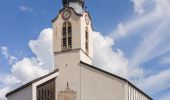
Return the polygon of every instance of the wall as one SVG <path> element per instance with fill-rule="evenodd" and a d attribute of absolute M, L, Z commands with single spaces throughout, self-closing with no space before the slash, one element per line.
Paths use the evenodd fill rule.
<path fill-rule="evenodd" d="M 82 52 L 83 50 L 81 57 L 81 60 L 89 64 L 92 64 L 92 61 L 89 61 L 93 59 L 93 34 L 92 23 L 90 19 L 90 15 L 86 12 L 86 13 L 85 12 L 81 18 L 81 46 Z M 89 43 L 88 41 L 89 46 L 88 57 L 87 59 L 87 55 L 83 55 L 87 53 L 82 54 L 84 53 L 83 52 L 84 52 L 86 52 L 85 45 L 85 38 L 86 26 L 88 29 L 88 39 Z M 89 20 L 89 24 L 87 24 L 85 20 L 86 14 L 87 16 Z"/>
<path fill-rule="evenodd" d="M 86 66 L 81 64 L 81 100 L 125 100 L 125 82 L 118 79 L 110 75 L 104 73 L 92 68 Z"/>
<path fill-rule="evenodd" d="M 60 91 L 64 91 L 67 86 L 67 81 L 69 84 L 70 89 L 76 92 L 76 97 L 77 99 L 75 100 L 80 100 L 80 68 L 79 64 L 80 62 L 80 58 L 79 51 L 69 51 L 71 52 L 66 52 L 62 54 L 55 55 L 55 59 L 57 62 L 56 61 L 57 65 L 57 66 L 59 69 L 59 75 L 57 79 L 56 80 L 56 98 L 57 98 L 58 98 L 58 94 Z M 60 59 L 63 58 L 65 59 Z M 55 99 L 57 100 L 58 100 L 58 99 Z"/>
<path fill-rule="evenodd" d="M 9 96 L 8 95 L 8 100 L 32 100 L 32 87 L 30 86 L 28 86 L 24 88 L 19 91 L 18 91 L 13 94 Z"/>

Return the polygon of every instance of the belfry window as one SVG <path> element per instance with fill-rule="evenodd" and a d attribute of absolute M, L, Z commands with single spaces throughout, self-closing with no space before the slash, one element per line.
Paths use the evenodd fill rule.
<path fill-rule="evenodd" d="M 88 53 L 89 49 L 89 36 L 88 27 L 86 27 L 85 34 L 85 45 L 86 53 Z"/>
<path fill-rule="evenodd" d="M 63 28 L 62 43 L 62 49 L 65 50 L 73 48 L 72 47 L 72 27 L 70 22 L 66 21 L 65 23 L 64 21 Z"/>

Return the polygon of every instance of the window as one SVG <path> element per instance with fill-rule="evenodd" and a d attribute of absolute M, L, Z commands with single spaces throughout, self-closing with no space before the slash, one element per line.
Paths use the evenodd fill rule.
<path fill-rule="evenodd" d="M 37 100 L 55 100 L 55 79 L 51 79 L 53 80 L 47 81 L 47 82 L 42 84 L 38 86 L 37 87 Z"/>
<path fill-rule="evenodd" d="M 72 27 L 70 22 L 66 21 L 65 23 L 64 21 L 63 28 L 62 41 L 62 49 L 65 50 L 73 48 L 72 47 Z"/>
<path fill-rule="evenodd" d="M 89 49 L 89 36 L 88 27 L 86 27 L 85 34 L 85 45 L 86 53 L 88 53 Z"/>
<path fill-rule="evenodd" d="M 67 34 L 66 29 L 66 21 L 63 25 L 63 43 L 62 41 L 63 45 L 62 43 L 63 48 L 66 48 L 67 46 L 67 39 L 66 32 Z"/>

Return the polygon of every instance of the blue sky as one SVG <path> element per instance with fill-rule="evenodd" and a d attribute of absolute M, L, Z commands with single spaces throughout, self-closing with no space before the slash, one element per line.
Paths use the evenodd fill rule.
<path fill-rule="evenodd" d="M 156 100 L 168 100 L 170 97 L 170 52 L 170 33 L 169 29 L 170 23 L 169 16 L 170 18 L 169 8 L 170 0 L 104 0 L 86 0 L 86 4 L 92 18 L 93 24 L 95 30 L 94 34 L 95 36 L 94 40 L 96 44 L 94 46 L 94 64 L 97 66 L 105 65 L 104 69 L 113 73 L 129 79 L 136 85 L 150 95 Z M 58 10 L 62 8 L 61 0 L 0 0 L 0 35 L 0 46 L 1 50 L 0 55 L 0 95 L 1 93 L 0 99 L 4 100 L 3 95 L 10 90 L 48 72 L 52 70 L 52 42 L 52 28 L 51 20 L 56 17 Z M 31 69 L 39 70 L 39 72 L 32 70 Z M 29 68 L 26 73 L 25 68 Z M 14 83 L 11 85 L 11 79 Z M 101 43 L 101 47 L 97 46 Z"/>

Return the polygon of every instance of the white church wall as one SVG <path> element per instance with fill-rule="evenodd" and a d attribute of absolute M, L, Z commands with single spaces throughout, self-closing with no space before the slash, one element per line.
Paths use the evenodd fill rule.
<path fill-rule="evenodd" d="M 57 54 L 55 55 L 55 59 L 57 64 L 57 68 L 59 68 L 59 75 L 57 79 L 56 80 L 56 98 L 57 98 L 58 98 L 58 94 L 60 91 L 64 91 L 67 86 L 67 81 L 69 84 L 70 89 L 76 92 L 76 97 L 77 99 L 75 100 L 80 100 L 80 64 L 79 66 L 80 60 L 80 54 L 79 50 L 76 51 L 64 52 L 61 54 Z M 55 99 L 57 100 L 58 100 L 58 99 Z"/>
<path fill-rule="evenodd" d="M 83 53 L 85 52 L 81 50 L 80 53 L 80 61 L 82 61 L 88 64 L 92 64 L 92 58 L 91 58 L 85 53 Z"/>
<path fill-rule="evenodd" d="M 85 66 L 86 65 L 81 65 L 81 100 L 125 100 L 125 82 L 111 76 L 102 72 L 96 70 L 92 68 Z"/>
<path fill-rule="evenodd" d="M 81 18 L 81 22 L 80 20 L 81 24 L 81 47 L 82 51 L 86 52 L 86 47 L 85 49 L 86 45 L 85 47 L 86 36 L 85 38 L 86 26 L 88 29 L 88 42 L 89 46 L 88 44 L 89 48 L 88 53 L 87 53 L 89 57 L 93 59 L 93 30 L 91 25 L 92 25 L 90 18 L 87 12 L 86 13 L 85 12 Z M 89 24 L 87 24 L 85 20 L 86 18 L 84 17 L 88 17 L 89 21 Z"/>
<path fill-rule="evenodd" d="M 32 100 L 32 87 L 30 86 L 28 86 L 24 88 L 19 91 L 15 92 L 15 93 L 10 95 L 9 97 L 8 95 L 8 100 Z"/>

